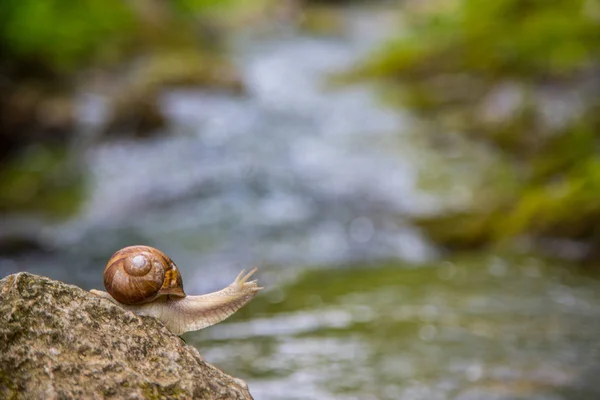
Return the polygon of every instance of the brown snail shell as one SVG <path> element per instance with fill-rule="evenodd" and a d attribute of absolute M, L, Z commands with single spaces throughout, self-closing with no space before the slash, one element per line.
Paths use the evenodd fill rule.
<path fill-rule="evenodd" d="M 150 246 L 136 245 L 123 248 L 112 255 L 105 268 L 103 277 L 106 290 L 116 300 L 121 303 L 130 305 L 148 303 L 161 296 L 185 297 L 181 275 L 176 265 L 169 257 L 159 250 Z"/>
<path fill-rule="evenodd" d="M 257 271 L 256 267 L 247 273 L 243 269 L 231 284 L 218 291 L 202 295 L 187 296 L 183 289 L 182 278 L 174 262 L 160 250 L 147 246 L 138 245 L 124 248 L 116 252 L 110 259 L 104 271 L 104 285 L 109 293 L 92 289 L 91 293 L 99 297 L 110 301 L 129 311 L 141 316 L 148 316 L 157 318 L 173 333 L 178 335 L 208 327 L 226 319 L 250 301 L 263 288 L 258 286 L 257 281 L 249 278 Z"/>

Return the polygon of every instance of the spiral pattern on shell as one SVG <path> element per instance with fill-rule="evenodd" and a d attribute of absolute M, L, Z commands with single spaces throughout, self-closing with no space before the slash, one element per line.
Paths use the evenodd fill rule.
<path fill-rule="evenodd" d="M 106 289 L 114 299 L 125 304 L 139 304 L 149 302 L 163 295 L 170 295 L 178 297 L 185 297 L 181 275 L 175 263 L 160 250 L 147 246 L 137 245 L 124 248 L 115 252 L 108 262 L 104 271 L 104 284 Z"/>

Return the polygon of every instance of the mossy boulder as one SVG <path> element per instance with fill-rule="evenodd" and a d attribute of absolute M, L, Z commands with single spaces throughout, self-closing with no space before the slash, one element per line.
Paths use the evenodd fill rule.
<path fill-rule="evenodd" d="M 159 320 L 149 317 L 140 317 L 77 287 L 27 273 L 18 273 L 0 280 L 0 399 L 40 398 L 173 399 L 252 399 L 245 382 L 227 375 L 204 361 L 196 349 L 185 344 L 182 339 L 168 331 Z"/>

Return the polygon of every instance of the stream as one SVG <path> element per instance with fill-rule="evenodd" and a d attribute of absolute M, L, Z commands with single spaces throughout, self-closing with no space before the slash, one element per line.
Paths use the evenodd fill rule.
<path fill-rule="evenodd" d="M 169 91 L 161 100 L 172 126 L 165 135 L 142 141 L 114 141 L 86 150 L 88 198 L 79 213 L 67 222 L 38 227 L 45 251 L 0 256 L 0 276 L 26 270 L 89 289 L 102 287 L 101 275 L 106 261 L 117 248 L 142 243 L 160 248 L 179 264 L 187 293 L 207 292 L 228 285 L 242 268 L 259 265 L 258 278 L 266 290 L 227 322 L 184 336 L 209 361 L 230 374 L 246 380 L 255 399 L 383 399 L 422 400 L 527 399 L 550 400 L 600 398 L 600 341 L 600 280 L 580 270 L 529 255 L 487 254 L 446 257 L 405 220 L 408 214 L 435 211 L 441 200 L 418 189 L 421 152 L 409 140 L 410 119 L 381 105 L 371 86 L 328 88 L 326 77 L 366 55 L 387 34 L 387 13 L 348 13 L 346 32 L 338 37 L 314 37 L 289 30 L 272 38 L 248 36 L 235 41 L 234 55 L 249 91 L 243 97 L 192 89 Z M 102 102 L 90 94 L 83 98 L 82 123 L 102 117 Z"/>

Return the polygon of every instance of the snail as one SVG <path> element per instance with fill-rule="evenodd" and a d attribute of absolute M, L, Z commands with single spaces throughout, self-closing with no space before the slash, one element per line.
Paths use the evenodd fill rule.
<path fill-rule="evenodd" d="M 242 270 L 233 283 L 220 291 L 198 296 L 189 296 L 184 292 L 182 279 L 176 264 L 163 252 L 153 247 L 137 245 L 118 250 L 109 260 L 104 271 L 104 285 L 107 291 L 91 290 L 92 293 L 108 300 L 138 315 L 152 316 L 158 318 L 174 334 L 180 335 L 186 332 L 202 329 L 222 321 L 230 316 L 252 299 L 261 288 L 255 280 L 251 281 L 247 280 L 257 271 L 256 267 L 247 274 Z"/>

